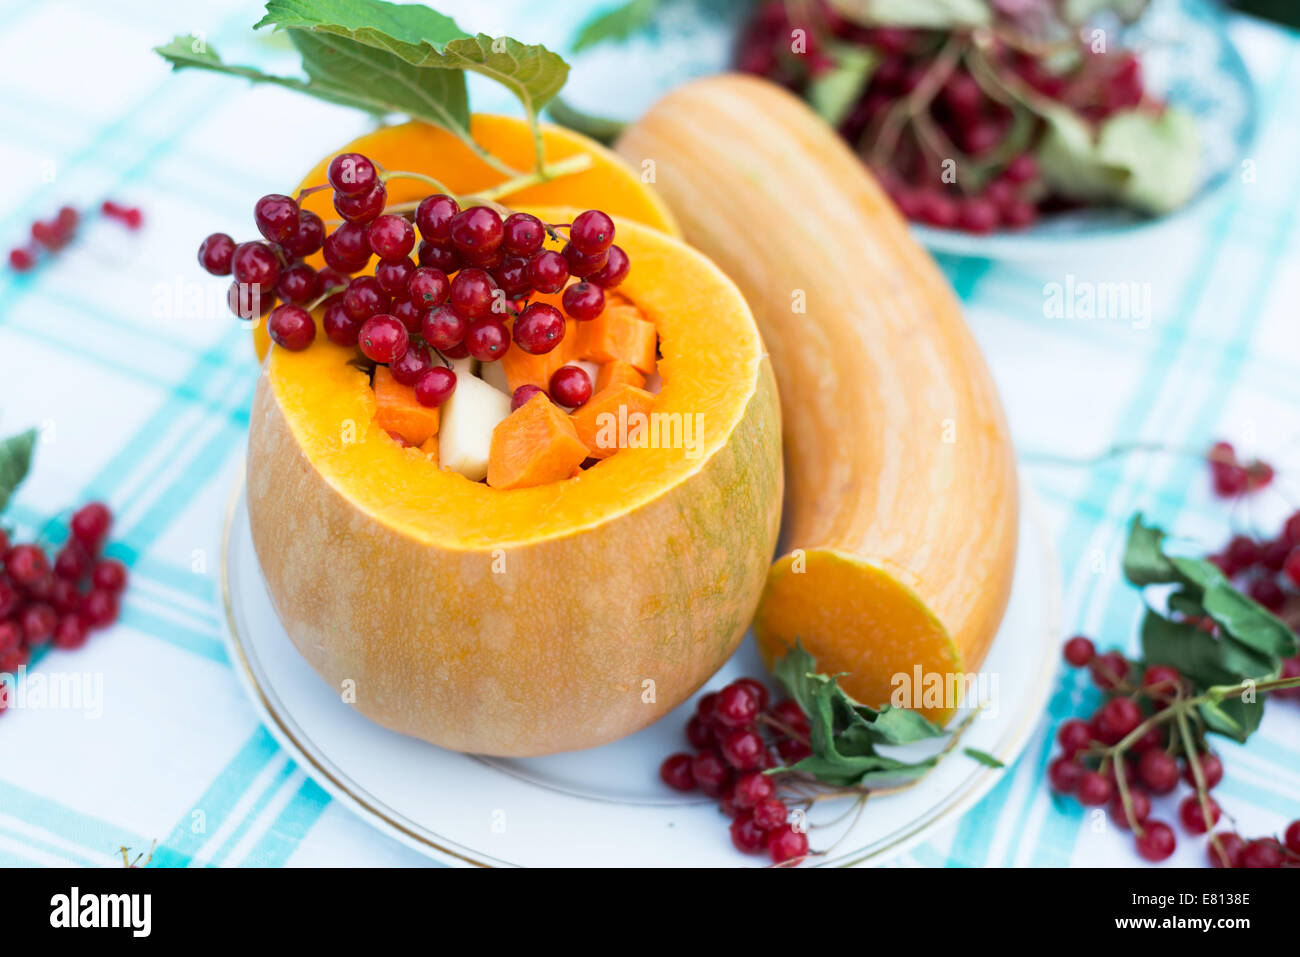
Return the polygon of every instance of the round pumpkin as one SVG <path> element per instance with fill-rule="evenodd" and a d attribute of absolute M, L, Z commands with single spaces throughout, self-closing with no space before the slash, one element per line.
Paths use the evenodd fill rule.
<path fill-rule="evenodd" d="M 437 468 L 418 449 L 401 447 L 373 422 L 376 401 L 365 372 L 352 363 L 357 353 L 320 337 L 305 351 L 270 350 L 256 391 L 250 425 L 247 490 L 253 541 L 281 623 L 302 655 L 333 688 L 352 692 L 356 709 L 385 726 L 452 749 L 499 755 L 536 755 L 600 745 L 641 729 L 683 701 L 725 662 L 745 633 L 759 598 L 778 533 L 782 487 L 779 409 L 773 375 L 749 308 L 732 282 L 706 258 L 665 233 L 617 216 L 617 241 L 629 254 L 632 270 L 619 289 L 657 328 L 663 385 L 652 410 L 698 427 L 694 447 L 626 447 L 568 480 L 505 492 Z M 547 221 L 564 222 L 577 210 L 534 208 Z M 610 208 L 604 197 L 593 191 L 581 205 Z M 445 172 L 432 160 L 418 167 L 440 177 Z"/>

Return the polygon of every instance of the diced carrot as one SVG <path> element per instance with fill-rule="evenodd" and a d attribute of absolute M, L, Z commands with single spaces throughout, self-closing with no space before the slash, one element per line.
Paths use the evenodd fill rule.
<path fill-rule="evenodd" d="M 656 332 L 653 324 L 642 317 L 641 311 L 632 305 L 607 305 L 602 314 L 595 319 L 577 324 L 577 357 L 601 363 L 623 360 L 647 375 L 655 369 Z"/>
<path fill-rule="evenodd" d="M 487 480 L 488 485 L 500 489 L 514 489 L 536 486 L 571 477 L 574 471 L 587 457 L 588 450 L 578 437 L 568 416 L 544 395 L 538 393 L 494 427 L 490 447 Z"/>
<path fill-rule="evenodd" d="M 593 458 L 602 459 L 618 451 L 624 438 L 639 428 L 644 429 L 647 424 L 640 424 L 632 417 L 637 413 L 648 413 L 655 399 L 652 394 L 629 384 L 619 384 L 598 392 L 585 404 L 573 412 L 570 417 L 577 434 Z"/>
<path fill-rule="evenodd" d="M 617 359 L 603 364 L 600 368 L 594 386 L 594 392 L 600 392 L 612 385 L 628 384 L 642 389 L 645 385 L 647 377 L 628 362 Z"/>
<path fill-rule="evenodd" d="M 439 441 L 436 434 L 424 442 L 420 447 L 420 451 L 425 454 L 435 467 L 439 466 Z"/>
<path fill-rule="evenodd" d="M 386 366 L 376 366 L 373 382 L 376 405 L 375 423 L 382 428 L 401 437 L 411 445 L 420 446 L 439 431 L 439 409 L 422 406 L 416 398 L 414 388 L 403 385 L 394 379 Z"/>
<path fill-rule="evenodd" d="M 531 355 L 513 342 L 500 360 L 511 392 L 526 384 L 532 384 L 544 390 L 548 389 L 551 375 L 575 356 L 575 327 L 579 324 L 572 320 L 567 320 L 565 339 L 549 352 L 542 355 Z"/>

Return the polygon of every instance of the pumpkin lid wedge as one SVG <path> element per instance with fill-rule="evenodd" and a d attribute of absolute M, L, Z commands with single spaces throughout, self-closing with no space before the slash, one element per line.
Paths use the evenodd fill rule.
<path fill-rule="evenodd" d="M 666 430 L 680 429 L 679 448 L 625 447 L 575 478 L 529 488 L 502 491 L 435 467 L 416 449 L 399 447 L 374 421 L 375 399 L 367 374 L 355 365 L 356 352 L 319 336 L 312 348 L 298 353 L 274 348 L 265 363 L 264 384 L 307 461 L 335 490 L 384 524 L 419 541 L 443 547 L 473 549 L 514 545 L 569 535 L 639 508 L 696 473 L 729 439 L 758 388 L 765 354 L 754 320 L 735 285 L 709 260 L 672 238 L 638 223 L 617 219 L 618 239 L 636 265 L 618 292 L 633 302 L 656 327 L 661 355 L 658 367 L 664 383 L 652 409 Z M 550 222 L 567 222 L 577 209 L 544 207 L 525 209 Z"/>

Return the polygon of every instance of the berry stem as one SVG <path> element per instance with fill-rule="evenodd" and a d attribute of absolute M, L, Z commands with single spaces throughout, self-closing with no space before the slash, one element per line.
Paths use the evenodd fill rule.
<path fill-rule="evenodd" d="M 1126 764 L 1121 754 L 1114 756 L 1115 778 L 1125 815 L 1130 828 L 1137 837 L 1142 837 L 1145 832 L 1140 823 L 1137 821 L 1126 779 Z"/>
<path fill-rule="evenodd" d="M 808 736 L 797 731 L 778 719 L 768 714 L 759 714 L 758 719 L 759 723 L 767 724 L 780 732 L 805 744 L 811 745 Z"/>
<path fill-rule="evenodd" d="M 332 286 L 322 292 L 317 298 L 313 300 L 304 307 L 309 311 L 313 311 L 325 302 L 331 296 L 346 290 L 347 286 Z"/>
<path fill-rule="evenodd" d="M 449 195 L 453 195 L 451 190 L 443 183 L 434 177 L 426 174 L 412 171 L 394 170 L 390 171 L 381 171 L 380 179 L 384 182 L 394 178 L 400 178 L 416 180 L 425 183 L 440 192 Z"/>
<path fill-rule="evenodd" d="M 504 182 L 466 197 L 466 200 L 493 201 L 501 197 L 559 177 L 576 174 L 590 168 L 592 161 L 590 155 L 582 153 L 558 161 L 545 168 L 540 167 L 537 171 Z"/>
<path fill-rule="evenodd" d="M 1198 800 L 1206 829 L 1211 831 L 1210 840 L 1214 853 L 1227 861 L 1227 855 L 1222 851 L 1217 832 L 1212 831 L 1214 819 L 1209 803 L 1208 788 L 1196 745 L 1184 713 L 1179 712 L 1177 719 L 1179 733 L 1182 740 L 1185 756 L 1192 773 Z"/>
<path fill-rule="evenodd" d="M 885 160 L 894 153 L 900 136 L 908 124 L 928 108 L 931 102 L 960 60 L 966 41 L 957 34 L 947 41 L 914 89 L 892 106 L 882 122 L 881 131 L 868 159 L 868 166 L 879 167 L 885 165 Z"/>

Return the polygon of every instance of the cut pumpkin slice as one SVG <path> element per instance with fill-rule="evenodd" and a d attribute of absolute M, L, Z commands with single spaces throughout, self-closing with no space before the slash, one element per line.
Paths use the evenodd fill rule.
<path fill-rule="evenodd" d="M 655 370 L 656 336 L 654 325 L 646 320 L 634 305 L 610 305 L 594 320 L 578 323 L 575 352 L 577 357 L 600 363 L 622 361 L 647 374 Z"/>
<path fill-rule="evenodd" d="M 376 405 L 375 423 L 383 429 L 399 436 L 409 445 L 420 446 L 438 433 L 440 417 L 438 408 L 423 406 L 416 398 L 414 388 L 398 383 L 386 366 L 380 365 L 375 368 L 373 383 Z"/>
<path fill-rule="evenodd" d="M 584 405 L 571 414 L 571 418 L 578 437 L 587 449 L 592 458 L 603 459 L 625 447 L 633 448 L 644 447 L 649 426 L 646 418 L 656 398 L 646 391 L 630 385 L 624 384 L 611 387 L 596 394 Z"/>
<path fill-rule="evenodd" d="M 594 391 L 599 392 L 611 386 L 627 384 L 638 388 L 644 388 L 646 383 L 646 376 L 628 362 L 616 359 L 601 365 L 594 382 Z"/>
<path fill-rule="evenodd" d="M 570 477 L 587 457 L 587 448 L 579 438 L 568 416 L 545 395 L 537 392 L 523 405 L 497 424 L 492 433 L 487 478 L 488 485 L 502 490 L 525 488 L 541 485 Z"/>

